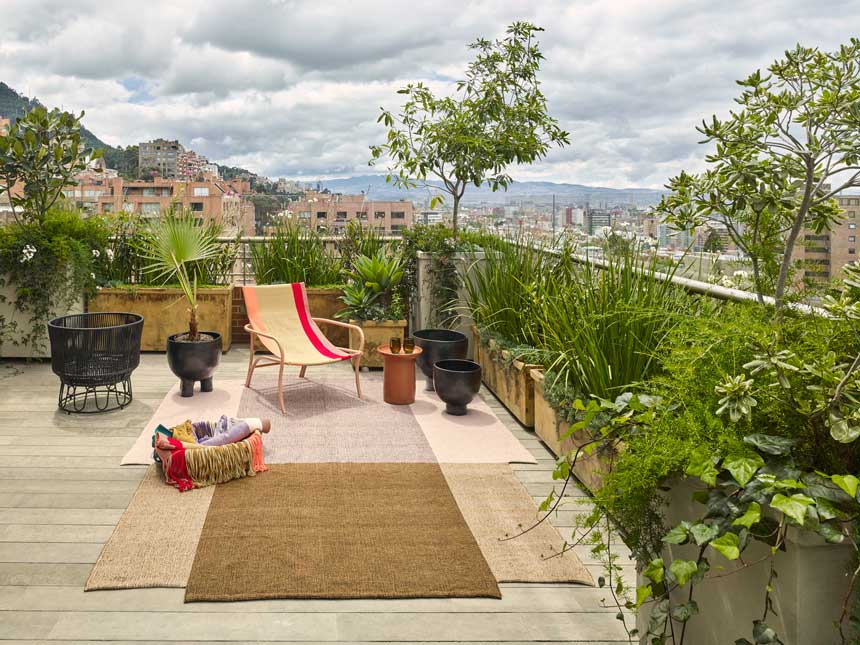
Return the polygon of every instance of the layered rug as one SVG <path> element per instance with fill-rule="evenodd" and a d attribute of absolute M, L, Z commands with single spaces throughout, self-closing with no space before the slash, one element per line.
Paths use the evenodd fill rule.
<path fill-rule="evenodd" d="M 266 475 L 218 486 L 212 499 L 186 589 L 186 602 L 288 598 L 324 598 L 501 597 L 498 585 L 455 501 L 438 464 L 342 464 L 275 464 Z"/>
<path fill-rule="evenodd" d="M 309 370 L 309 378 L 287 377 L 285 387 L 286 416 L 279 412 L 274 374 L 257 374 L 251 389 L 239 381 L 216 381 L 216 391 L 183 399 L 173 387 L 121 463 L 151 465 L 86 583 L 86 590 L 152 587 L 186 587 L 187 601 L 292 598 L 500 597 L 497 582 L 575 582 L 593 585 L 590 575 L 573 552 L 562 554 L 564 539 L 547 521 L 514 539 L 508 539 L 540 519 L 535 504 L 508 464 L 537 462 L 483 400 L 475 398 L 466 417 L 449 417 L 437 395 L 423 391 L 419 383 L 415 404 L 395 407 L 383 402 L 381 373 L 362 374 L 363 399 L 356 398 L 352 373 L 322 368 Z M 152 465 L 151 433 L 160 422 L 168 426 L 187 420 L 214 419 L 222 414 L 272 419 L 272 430 L 263 437 L 265 460 L 272 470 L 255 477 L 181 493 L 163 483 L 160 469 Z"/>

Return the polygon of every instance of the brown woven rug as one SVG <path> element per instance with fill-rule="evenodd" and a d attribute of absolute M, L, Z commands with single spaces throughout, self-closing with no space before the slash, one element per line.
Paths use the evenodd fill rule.
<path fill-rule="evenodd" d="M 211 502 L 186 589 L 185 601 L 216 601 L 287 598 L 329 598 L 502 597 L 497 584 L 450 491 L 438 464 L 379 464 L 329 463 L 325 464 L 274 464 L 265 475 L 218 486 Z"/>

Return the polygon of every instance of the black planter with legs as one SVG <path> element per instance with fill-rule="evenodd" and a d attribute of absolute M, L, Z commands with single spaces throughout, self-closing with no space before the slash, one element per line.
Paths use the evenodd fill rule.
<path fill-rule="evenodd" d="M 434 391 L 434 364 L 440 361 L 450 359 L 465 359 L 468 352 L 468 340 L 465 334 L 457 331 L 442 329 L 424 329 L 413 332 L 413 336 L 416 345 L 422 348 L 422 353 L 417 360 L 418 365 L 425 377 L 427 391 Z"/>
<path fill-rule="evenodd" d="M 481 365 L 470 360 L 450 359 L 436 362 L 434 366 L 434 379 L 436 392 L 440 399 L 446 403 L 446 412 L 452 415 L 461 416 L 467 414 L 467 406 L 478 392 L 481 385 Z"/>
<path fill-rule="evenodd" d="M 193 397 L 194 383 L 200 381 L 200 392 L 211 392 L 213 388 L 213 375 L 219 363 L 222 349 L 220 333 L 212 331 L 200 332 L 201 340 L 191 341 L 181 338 L 188 336 L 187 331 L 169 336 L 167 342 L 167 358 L 170 369 L 181 381 L 181 397 Z"/>

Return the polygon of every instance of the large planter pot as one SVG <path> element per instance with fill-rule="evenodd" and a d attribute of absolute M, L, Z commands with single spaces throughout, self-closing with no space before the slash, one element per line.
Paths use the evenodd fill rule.
<path fill-rule="evenodd" d="M 343 293 L 343 289 L 333 288 L 306 287 L 306 291 L 308 299 L 309 310 L 314 317 L 337 320 L 336 314 L 345 309 L 346 306 L 341 299 Z M 349 330 L 340 326 L 321 324 L 320 329 L 333 344 L 339 347 L 349 347 Z"/>
<path fill-rule="evenodd" d="M 170 369 L 181 381 L 181 396 L 186 397 L 192 396 L 195 382 L 201 382 L 200 392 L 210 392 L 213 388 L 213 375 L 219 363 L 221 354 L 221 334 L 214 331 L 201 331 L 200 334 L 209 336 L 208 340 L 190 341 L 182 339 L 186 332 L 170 335 L 167 340 L 167 358 Z"/>
<path fill-rule="evenodd" d="M 475 360 L 482 365 L 483 382 L 522 425 L 531 428 L 535 425 L 534 406 L 534 382 L 530 376 L 530 371 L 541 366 L 511 359 L 509 352 L 498 348 L 492 339 L 483 340 L 477 328 L 473 327 L 475 355 Z"/>
<path fill-rule="evenodd" d="M 440 399 L 446 403 L 446 413 L 457 416 L 461 416 L 467 414 L 467 406 L 478 392 L 481 384 L 481 366 L 473 361 L 458 359 L 448 359 L 435 362 L 433 367 L 436 392 Z"/>
<path fill-rule="evenodd" d="M 368 321 L 361 321 L 349 320 L 350 323 L 361 327 L 365 337 L 365 341 L 361 361 L 361 366 L 372 367 L 383 367 L 383 356 L 376 350 L 379 346 L 388 344 L 391 338 L 396 337 L 403 339 L 405 335 L 407 320 Z M 360 342 L 359 334 L 350 328 L 349 333 L 349 348 L 358 350 Z"/>
<path fill-rule="evenodd" d="M 59 303 L 52 307 L 47 320 L 41 321 L 36 321 L 16 309 L 16 294 L 14 285 L 8 284 L 0 287 L 0 357 L 9 358 L 47 358 L 51 355 L 46 323 L 49 319 L 84 311 L 83 297 L 76 297 L 71 302 Z M 24 340 L 32 337 L 33 329 L 38 325 L 44 332 L 35 344 Z"/>
<path fill-rule="evenodd" d="M 775 554 L 775 568 L 778 575 L 772 582 L 774 590 L 772 598 L 776 615 L 768 615 L 767 622 L 787 645 L 815 645 L 841 642 L 833 625 L 839 618 L 850 580 L 849 572 L 856 566 L 852 547 L 845 544 L 828 544 L 816 534 L 791 528 L 787 535 L 786 549 Z M 745 567 L 737 561 L 729 561 L 714 552 L 709 558 L 713 573 L 716 566 L 724 567 L 716 575 L 710 575 L 696 586 L 695 599 L 700 611 L 687 622 L 685 642 L 701 645 L 723 645 L 744 637 L 751 640 L 753 621 L 762 618 L 764 597 L 769 575 L 769 546 L 753 542 L 744 553 Z M 704 507 L 692 500 L 692 494 L 700 486 L 692 480 L 683 478 L 672 483 L 664 494 L 665 526 L 673 527 L 683 520 L 693 520 L 701 516 Z M 666 545 L 666 553 L 674 558 L 695 559 L 699 548 L 694 545 Z M 637 615 L 637 626 L 643 636 L 647 631 L 649 606 L 647 602 Z M 689 587 L 683 587 L 675 600 L 686 602 Z M 648 584 L 640 575 L 639 584 Z"/>
<path fill-rule="evenodd" d="M 426 390 L 434 391 L 434 365 L 439 361 L 450 359 L 466 359 L 468 351 L 468 338 L 462 332 L 444 329 L 422 329 L 412 333 L 416 345 L 422 348 L 422 354 L 417 358 L 417 363 L 426 379 Z"/>
<path fill-rule="evenodd" d="M 126 288 L 103 288 L 88 302 L 88 312 L 125 311 L 142 315 L 146 321 L 140 346 L 143 351 L 164 351 L 169 337 L 186 329 L 188 320 L 187 303 L 180 289 L 165 287 L 132 287 Z M 231 320 L 232 312 L 232 287 L 198 288 L 198 319 L 200 328 L 211 329 L 220 335 L 223 351 L 229 350 L 232 342 Z"/>
<path fill-rule="evenodd" d="M 542 369 L 532 369 L 529 374 L 534 383 L 534 406 L 535 432 L 548 448 L 558 457 L 572 453 L 592 440 L 592 434 L 585 429 L 569 434 L 570 424 L 560 417 L 546 399 L 544 393 L 545 381 Z M 589 454 L 581 450 L 574 466 L 574 473 L 579 481 L 593 492 L 602 486 L 604 474 L 611 471 L 617 452 L 599 448 Z"/>

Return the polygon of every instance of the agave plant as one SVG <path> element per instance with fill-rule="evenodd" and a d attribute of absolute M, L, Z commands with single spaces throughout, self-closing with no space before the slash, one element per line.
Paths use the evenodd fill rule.
<path fill-rule="evenodd" d="M 398 254 L 387 256 L 381 248 L 374 256 L 361 255 L 355 259 L 353 270 L 347 273 L 350 281 L 344 290 L 344 295 L 342 299 L 348 307 L 337 315 L 342 318 L 351 318 L 359 320 L 377 320 L 389 317 L 393 308 L 395 292 L 404 275 L 402 255 Z"/>
<path fill-rule="evenodd" d="M 189 263 L 212 260 L 219 254 L 220 248 L 217 239 L 211 228 L 199 225 L 193 216 L 186 214 L 177 215 L 170 214 L 150 224 L 142 237 L 141 244 L 141 251 L 146 262 L 144 272 L 153 274 L 155 279 L 163 283 L 177 281 L 188 304 L 189 318 L 188 341 L 198 341 L 200 337 L 198 327 L 197 274 L 189 275 Z"/>

